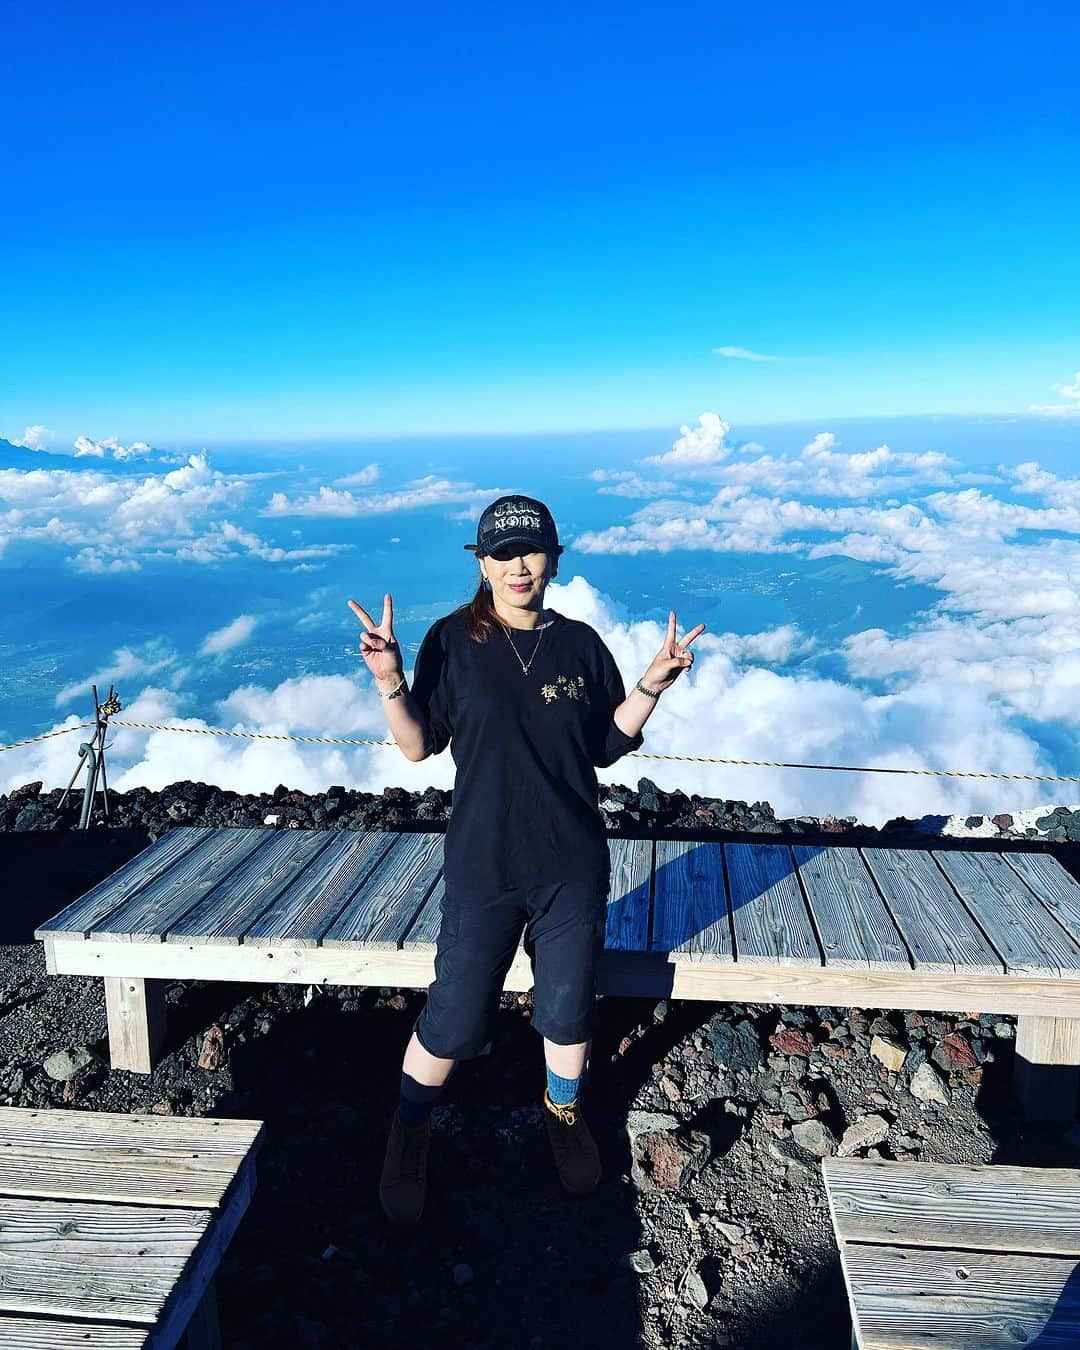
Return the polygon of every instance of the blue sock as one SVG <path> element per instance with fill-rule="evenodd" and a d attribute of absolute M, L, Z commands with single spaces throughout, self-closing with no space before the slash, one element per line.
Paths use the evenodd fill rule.
<path fill-rule="evenodd" d="M 567 1104 L 576 1100 L 582 1076 L 571 1078 L 562 1077 L 554 1073 L 550 1066 L 546 1066 L 547 1082 L 548 1093 L 552 1102 L 556 1104 Z"/>
<path fill-rule="evenodd" d="M 403 1124 L 415 1128 L 423 1125 L 428 1119 L 445 1085 L 427 1085 L 421 1083 L 402 1070 L 399 1099 L 399 1115 Z"/>

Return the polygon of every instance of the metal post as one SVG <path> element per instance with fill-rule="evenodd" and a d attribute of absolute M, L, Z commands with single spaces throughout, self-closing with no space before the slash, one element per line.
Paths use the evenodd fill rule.
<path fill-rule="evenodd" d="M 61 798 L 58 809 L 63 809 L 75 780 L 85 763 L 88 768 L 78 829 L 87 829 L 90 824 L 99 776 L 102 784 L 103 805 L 105 817 L 109 818 L 108 790 L 105 766 L 106 737 L 109 717 L 123 708 L 114 688 L 111 684 L 108 698 L 103 704 L 99 701 L 96 683 L 92 688 L 94 707 L 95 729 L 89 741 L 81 744 L 79 748 L 80 760 Z"/>

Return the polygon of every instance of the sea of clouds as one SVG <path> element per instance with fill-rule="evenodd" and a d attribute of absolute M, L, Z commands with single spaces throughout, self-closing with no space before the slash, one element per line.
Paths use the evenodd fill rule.
<path fill-rule="evenodd" d="M 816 434 L 796 453 L 774 454 L 756 440 L 739 444 L 719 414 L 705 413 L 666 450 L 616 468 L 584 469 L 611 522 L 570 538 L 545 603 L 595 627 L 614 654 L 628 687 L 642 674 L 665 636 L 662 621 L 632 616 L 588 579 L 590 556 L 704 553 L 783 556 L 795 571 L 801 559 L 848 558 L 868 565 L 895 586 L 928 586 L 939 598 L 913 620 L 864 628 L 836 643 L 839 677 L 799 670 L 799 660 L 823 650 L 820 636 L 790 622 L 755 632 L 705 632 L 695 641 L 696 663 L 663 697 L 647 725 L 643 752 L 820 764 L 971 770 L 1033 775 L 1074 773 L 1080 699 L 1080 480 L 1049 472 L 1036 460 L 976 469 L 940 451 L 846 450 L 832 432 Z M 76 573 L 136 572 L 166 559 L 224 570 L 237 559 L 304 574 L 353 546 L 325 539 L 327 522 L 363 516 L 393 522 L 421 510 L 473 522 L 494 493 L 477 482 L 431 474 L 382 487 L 391 466 L 376 461 L 331 482 L 278 483 L 283 471 L 231 472 L 215 469 L 208 454 L 162 456 L 145 444 L 80 438 L 70 455 L 49 454 L 39 426 L 12 440 L 22 455 L 0 471 L 0 559 L 39 555 Z M 123 680 L 129 694 L 123 718 L 179 726 L 386 739 L 382 706 L 359 656 L 352 673 L 300 674 L 276 682 L 240 684 L 215 702 L 213 720 L 189 715 L 202 664 L 242 650 L 258 635 L 262 615 L 239 608 L 234 617 L 185 651 L 162 639 L 119 647 L 104 666 L 56 693 L 53 731 L 86 720 L 67 708 L 94 681 Z M 1075 784 L 750 767 L 629 757 L 598 773 L 602 781 L 634 782 L 644 774 L 664 788 L 771 802 L 779 815 L 852 815 L 871 825 L 901 814 L 999 811 L 1078 798 Z M 299 745 L 115 728 L 109 740 L 110 785 L 122 789 L 196 779 L 246 793 L 282 784 L 313 792 L 338 783 L 377 792 L 390 783 L 413 789 L 454 783 L 451 754 L 412 765 L 393 747 Z M 0 754 L 0 790 L 36 779 L 61 787 L 71 776 L 77 739 L 73 734 Z"/>

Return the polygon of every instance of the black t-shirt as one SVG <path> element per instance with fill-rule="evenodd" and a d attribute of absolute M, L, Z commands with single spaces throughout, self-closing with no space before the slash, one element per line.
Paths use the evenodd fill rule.
<path fill-rule="evenodd" d="M 495 630 L 483 644 L 468 637 L 459 613 L 438 618 L 422 639 L 409 692 L 427 725 L 434 754 L 449 746 L 457 770 L 444 846 L 444 874 L 447 885 L 501 890 L 607 875 L 609 858 L 595 767 L 605 767 L 644 742 L 642 733 L 629 737 L 616 726 L 612 714 L 625 697 L 624 681 L 606 644 L 591 625 L 556 613 L 550 625 L 535 632 Z"/>

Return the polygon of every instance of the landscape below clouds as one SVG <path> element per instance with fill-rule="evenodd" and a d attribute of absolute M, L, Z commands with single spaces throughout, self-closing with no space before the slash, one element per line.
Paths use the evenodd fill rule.
<path fill-rule="evenodd" d="M 704 621 L 694 666 L 663 698 L 647 725 L 643 753 L 1026 774 L 1073 774 L 1080 713 L 1080 483 L 1066 469 L 1077 422 L 1066 419 L 911 419 L 820 427 L 731 427 L 715 412 L 672 432 L 291 446 L 165 447 L 80 436 L 67 454 L 45 452 L 33 428 L 0 445 L 0 741 L 6 743 L 87 720 L 91 682 L 118 685 L 127 721 L 386 740 L 385 716 L 359 654 L 350 595 L 377 617 L 390 590 L 408 671 L 427 626 L 473 593 L 477 563 L 465 550 L 484 504 L 505 491 L 529 491 L 552 506 L 565 550 L 546 604 L 594 626 L 612 650 L 629 688 L 657 652 L 672 607 L 681 633 Z M 1072 784 L 753 767 L 626 757 L 600 778 L 770 803 L 779 815 L 852 815 L 870 825 L 904 813 L 1001 811 L 1078 797 Z M 394 747 L 293 744 L 116 728 L 110 737 L 109 784 L 120 789 L 194 779 L 250 793 L 284 784 L 312 792 L 337 783 L 377 792 L 386 785 L 451 787 L 451 754 L 412 765 Z M 68 783 L 81 737 L 74 733 L 2 753 L 0 790 L 41 778 L 47 788 Z"/>

